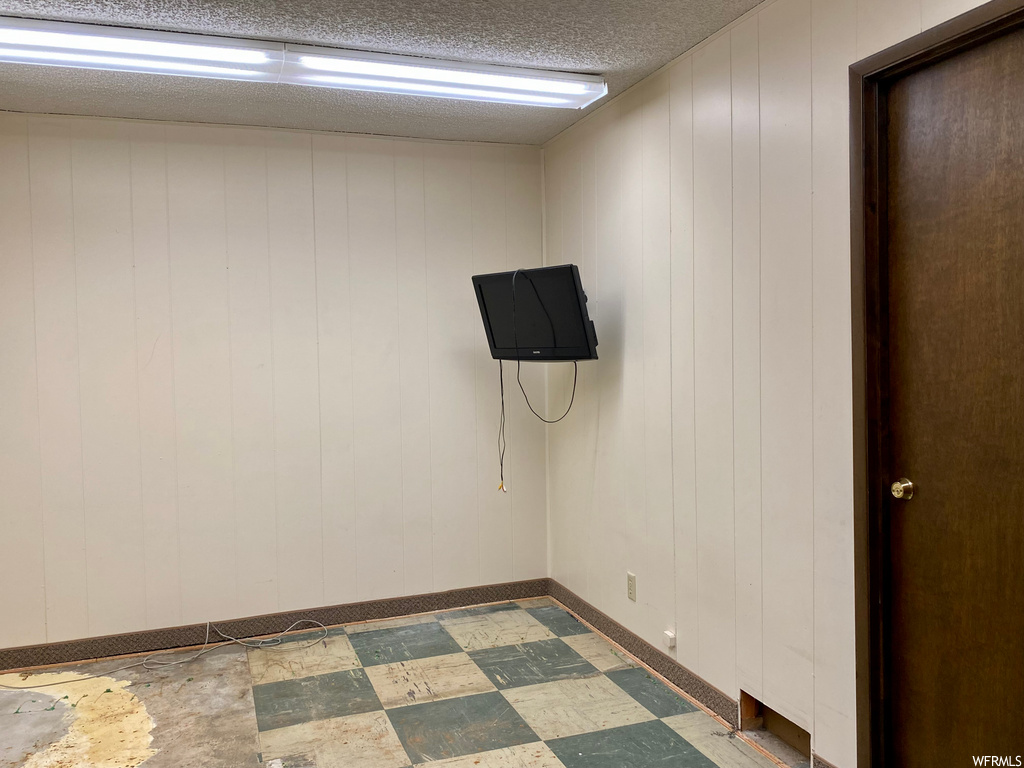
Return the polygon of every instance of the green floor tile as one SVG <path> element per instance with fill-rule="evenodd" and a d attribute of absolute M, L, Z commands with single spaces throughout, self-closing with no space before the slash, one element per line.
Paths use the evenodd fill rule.
<path fill-rule="evenodd" d="M 381 709 L 381 703 L 363 669 L 353 669 L 311 677 L 288 680 L 253 686 L 253 694 L 258 730 L 265 731 L 306 722 L 350 715 Z"/>
<path fill-rule="evenodd" d="M 558 739 L 546 742 L 566 768 L 716 768 L 715 764 L 668 726 L 658 720 L 652 721 Z"/>
<path fill-rule="evenodd" d="M 557 638 L 516 645 L 470 651 L 469 655 L 499 690 L 558 680 L 594 676 L 599 671 L 561 640 Z"/>
<path fill-rule="evenodd" d="M 439 623 L 433 622 L 350 634 L 350 641 L 361 663 L 366 667 L 382 664 L 456 653 L 463 650 Z"/>
<path fill-rule="evenodd" d="M 608 677 L 653 714 L 660 718 L 696 711 L 696 707 L 691 704 L 649 673 L 644 668 L 632 668 L 608 672 Z"/>
<path fill-rule="evenodd" d="M 590 633 L 589 629 L 566 611 L 556 606 L 546 606 L 535 608 L 526 608 L 528 613 L 543 624 L 557 636 L 562 637 Z"/>
<path fill-rule="evenodd" d="M 500 693 L 494 692 L 397 708 L 388 711 L 388 715 L 407 753 L 415 764 L 488 751 L 540 740 Z"/>

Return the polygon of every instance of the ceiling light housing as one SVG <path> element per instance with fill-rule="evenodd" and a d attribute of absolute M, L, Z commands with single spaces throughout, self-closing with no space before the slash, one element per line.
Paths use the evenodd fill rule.
<path fill-rule="evenodd" d="M 0 62 L 248 81 L 271 82 L 329 88 L 550 107 L 582 109 L 607 94 L 607 86 L 600 76 L 507 67 L 263 41 L 14 18 L 0 17 Z"/>
<path fill-rule="evenodd" d="M 282 81 L 298 84 L 448 98 L 566 108 L 583 108 L 607 94 L 607 86 L 601 76 L 428 59 L 415 57 L 287 44 Z"/>
<path fill-rule="evenodd" d="M 220 79 L 278 82 L 284 57 L 284 45 L 279 43 L 79 24 L 1 17 L 0 22 L 0 61 L 17 63 Z"/>

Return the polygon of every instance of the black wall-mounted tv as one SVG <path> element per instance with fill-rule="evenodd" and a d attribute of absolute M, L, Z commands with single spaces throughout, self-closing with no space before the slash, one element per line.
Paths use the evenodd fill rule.
<path fill-rule="evenodd" d="M 473 276 L 472 279 L 492 357 L 505 360 L 564 361 L 597 359 L 597 339 L 595 327 L 588 315 L 585 296 L 577 266 L 565 265 Z"/>

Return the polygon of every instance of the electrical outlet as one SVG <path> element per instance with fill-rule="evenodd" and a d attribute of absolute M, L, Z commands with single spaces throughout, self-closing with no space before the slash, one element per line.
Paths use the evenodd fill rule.
<path fill-rule="evenodd" d="M 627 596 L 629 600 L 636 602 L 637 598 L 636 583 L 636 575 L 632 572 L 627 571 Z"/>

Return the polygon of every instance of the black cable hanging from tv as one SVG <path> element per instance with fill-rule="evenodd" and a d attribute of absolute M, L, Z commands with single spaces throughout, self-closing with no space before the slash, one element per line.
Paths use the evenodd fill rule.
<path fill-rule="evenodd" d="M 521 361 L 519 353 L 518 335 L 516 324 L 516 279 L 522 270 L 517 269 L 513 272 L 511 293 L 513 342 L 516 350 L 517 364 L 517 382 L 529 408 L 536 417 L 547 424 L 558 423 L 567 416 L 573 405 L 577 383 L 578 369 L 578 362 L 573 359 L 574 371 L 574 377 L 572 393 L 569 405 L 563 414 L 556 419 L 548 419 L 540 415 L 533 407 L 521 381 Z M 529 275 L 524 275 L 525 279 L 529 282 L 546 317 L 551 328 L 553 342 L 552 346 L 557 347 L 557 338 L 554 324 L 532 280 Z"/>
<path fill-rule="evenodd" d="M 515 319 L 515 296 L 516 290 L 515 281 L 521 271 L 517 269 L 512 275 L 512 318 L 513 340 L 516 349 L 517 359 L 517 382 L 529 409 L 537 418 L 547 424 L 558 423 L 566 417 L 573 406 L 578 378 L 578 361 L 573 360 L 574 372 L 573 387 L 569 405 L 564 413 L 556 419 L 548 419 L 540 415 L 532 406 L 521 379 L 521 361 L 519 357 L 518 337 Z M 499 491 L 507 492 L 504 485 L 504 461 L 506 446 L 505 433 L 506 417 L 503 370 L 503 360 L 499 358 L 499 372 L 501 404 L 501 410 L 498 437 L 499 469 L 500 480 Z M 557 346 L 555 327 L 535 285 L 528 275 L 524 275 L 531 285 L 552 330 L 553 346 Z"/>

